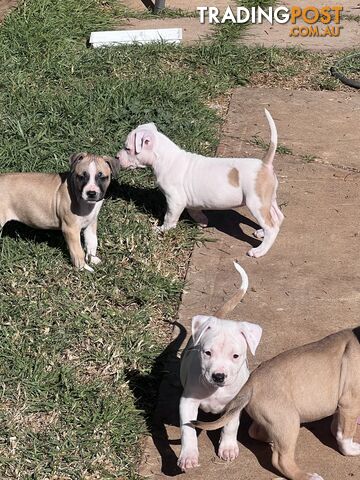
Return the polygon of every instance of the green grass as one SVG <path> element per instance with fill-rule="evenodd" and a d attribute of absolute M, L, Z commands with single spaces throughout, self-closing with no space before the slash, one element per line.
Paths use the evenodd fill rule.
<path fill-rule="evenodd" d="M 259 136 L 258 135 L 254 135 L 250 141 L 250 143 L 257 146 L 266 151 L 269 149 L 269 143 L 268 143 Z M 291 149 L 285 145 L 279 144 L 277 147 L 276 152 L 280 154 L 289 155 L 293 155 L 293 153 Z"/>
<path fill-rule="evenodd" d="M 140 455 L 139 442 L 147 431 L 146 419 L 154 404 L 159 372 L 153 372 L 155 361 L 167 341 L 169 330 L 164 321 L 175 319 L 187 263 L 193 245 L 199 238 L 198 229 L 183 221 L 164 237 L 158 237 L 152 227 L 163 214 L 165 203 L 149 171 L 120 173 L 100 214 L 99 221 L 99 254 L 103 261 L 94 275 L 72 269 L 62 234 L 32 230 L 20 225 L 6 225 L 0 240 L 0 479 L 9 479 L 88 479 L 135 478 Z M 219 33 L 211 44 L 186 47 L 161 44 L 93 50 L 85 46 L 91 31 L 110 28 L 118 18 L 111 6 L 92 0 L 27 0 L 0 27 L 0 171 L 65 171 L 70 153 L 86 150 L 104 154 L 114 154 L 122 144 L 128 131 L 139 123 L 153 121 L 181 147 L 204 154 L 214 154 L 217 145 L 221 118 L 209 107 L 211 101 L 235 86 L 247 84 L 255 73 L 272 72 L 281 81 L 298 74 L 308 57 L 300 51 L 241 47 L 232 44 L 233 36 Z M 146 398 L 137 398 L 130 386 L 137 375 L 147 379 Z M 316 66 L 320 57 L 313 56 L 311 62 Z M 149 405 L 144 413 L 136 405 Z M 291 60 L 296 66 L 286 69 Z"/>

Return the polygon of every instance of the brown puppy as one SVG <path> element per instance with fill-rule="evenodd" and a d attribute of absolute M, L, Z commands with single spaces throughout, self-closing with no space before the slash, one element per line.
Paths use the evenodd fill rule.
<path fill-rule="evenodd" d="M 0 175 L 0 190 L 1 194 L 0 211 L 0 230 L 9 220 L 17 220 L 31 227 L 42 229 L 57 229 L 62 230 L 70 252 L 72 262 L 75 267 L 94 271 L 85 261 L 85 254 L 82 248 L 80 234 L 83 229 L 86 254 L 86 260 L 94 264 L 100 263 L 100 259 L 96 256 L 97 244 L 97 217 L 111 179 L 111 174 L 116 172 L 119 167 L 119 163 L 115 158 L 97 156 L 83 152 L 73 155 L 70 159 L 70 172 L 58 174 L 40 173 L 10 173 Z"/>
<path fill-rule="evenodd" d="M 259 440 L 271 442 L 273 451 L 272 460 L 273 465 L 290 480 L 323 480 L 319 475 L 306 473 L 297 466 L 294 456 L 296 444 L 301 423 L 319 420 L 335 413 L 332 425 L 332 432 L 337 440 L 340 451 L 345 455 L 360 455 L 360 444 L 353 441 L 356 431 L 358 418 L 360 414 L 360 326 L 352 330 L 344 330 L 329 336 L 319 341 L 284 352 L 270 360 L 263 363 L 252 373 L 248 381 L 232 401 L 225 408 L 225 413 L 219 420 L 212 422 L 191 422 L 194 426 L 207 430 L 217 429 L 225 425 L 244 408 L 254 421 L 249 430 L 250 436 Z"/>

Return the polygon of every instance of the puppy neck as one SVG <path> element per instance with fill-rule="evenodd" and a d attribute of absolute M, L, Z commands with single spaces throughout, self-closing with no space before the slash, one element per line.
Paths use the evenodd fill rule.
<path fill-rule="evenodd" d="M 185 151 L 178 146 L 173 142 L 165 135 L 159 132 L 156 134 L 161 137 L 161 141 L 158 141 L 154 152 L 156 159 L 151 166 L 155 174 L 171 169 L 173 165 L 181 161 L 184 156 Z"/>

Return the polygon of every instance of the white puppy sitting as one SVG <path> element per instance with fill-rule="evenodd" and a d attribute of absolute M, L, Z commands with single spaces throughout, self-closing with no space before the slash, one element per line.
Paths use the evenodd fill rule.
<path fill-rule="evenodd" d="M 182 212 L 186 207 L 193 219 L 206 227 L 207 218 L 201 209 L 222 210 L 246 205 L 254 216 L 261 227 L 255 234 L 258 238 L 263 238 L 261 245 L 250 250 L 248 254 L 254 257 L 263 256 L 270 248 L 276 239 L 283 217 L 276 200 L 277 180 L 273 170 L 273 161 L 277 146 L 277 132 L 275 124 L 269 112 L 265 110 L 271 131 L 271 141 L 269 149 L 263 161 L 253 158 L 211 158 L 184 151 L 158 130 L 153 123 L 140 125 L 128 135 L 124 148 L 116 154 L 122 168 L 136 168 L 149 166 L 153 169 L 158 185 L 165 195 L 167 202 L 167 210 L 161 230 L 165 231 L 176 226 Z"/>
<path fill-rule="evenodd" d="M 248 287 L 248 279 L 246 273 L 238 264 L 234 262 L 235 267 L 242 277 L 241 289 L 212 316 L 195 316 L 192 320 L 192 336 L 187 345 L 182 356 L 180 376 L 184 388 L 180 403 L 181 451 L 178 461 L 178 465 L 183 471 L 197 466 L 199 457 L 196 430 L 188 423 L 197 417 L 198 409 L 216 414 L 222 412 L 226 404 L 233 399 L 248 379 L 249 375 L 247 363 L 247 345 L 254 356 L 262 334 L 262 330 L 260 326 L 251 323 L 227 320 L 223 320 L 217 317 L 226 315 L 240 302 Z M 239 425 L 239 416 L 237 416 L 222 429 L 218 455 L 225 460 L 232 460 L 236 458 L 239 452 L 237 440 L 237 433 Z"/>

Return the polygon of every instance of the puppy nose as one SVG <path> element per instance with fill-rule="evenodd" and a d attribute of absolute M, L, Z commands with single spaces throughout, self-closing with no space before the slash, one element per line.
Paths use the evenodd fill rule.
<path fill-rule="evenodd" d="M 88 191 L 87 194 L 88 198 L 92 199 L 96 197 L 97 193 L 96 191 Z"/>
<path fill-rule="evenodd" d="M 213 381 L 217 383 L 223 383 L 225 379 L 225 374 L 223 373 L 213 373 L 212 376 Z"/>

